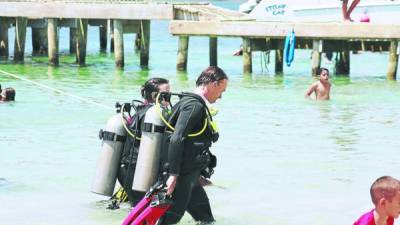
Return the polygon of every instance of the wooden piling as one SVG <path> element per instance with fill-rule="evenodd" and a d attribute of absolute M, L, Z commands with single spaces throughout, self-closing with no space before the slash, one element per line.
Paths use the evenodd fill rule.
<path fill-rule="evenodd" d="M 209 40 L 209 60 L 210 66 L 217 66 L 218 64 L 218 41 L 217 37 L 210 37 Z"/>
<path fill-rule="evenodd" d="M 109 34 L 110 40 L 110 52 L 113 53 L 114 51 L 114 31 L 113 20 L 109 20 L 107 21 Z"/>
<path fill-rule="evenodd" d="M 178 50 L 177 57 L 177 70 L 180 71 L 186 71 L 187 69 L 188 50 L 189 42 L 189 36 L 179 36 Z"/>
<path fill-rule="evenodd" d="M 17 17 L 16 19 L 15 32 L 15 36 L 14 55 L 14 62 L 23 62 L 24 60 L 25 42 L 26 38 L 26 34 L 27 18 L 21 17 Z"/>
<path fill-rule="evenodd" d="M 136 53 L 140 52 L 141 40 L 141 32 L 140 30 L 142 29 L 139 29 L 138 33 L 136 33 L 135 41 L 134 45 L 134 49 L 135 53 Z"/>
<path fill-rule="evenodd" d="M 102 52 L 106 52 L 107 50 L 107 38 L 108 40 L 107 35 L 108 37 L 107 25 L 102 25 L 100 26 L 99 27 L 99 31 L 100 47 L 100 51 Z"/>
<path fill-rule="evenodd" d="M 283 73 L 283 51 L 282 49 L 279 49 L 275 50 L 275 72 L 276 74 L 280 74 Z"/>
<path fill-rule="evenodd" d="M 347 50 L 343 51 L 338 52 L 338 59 L 335 64 L 335 68 L 336 74 L 347 75 L 349 75 L 350 71 L 350 52 Z"/>
<path fill-rule="evenodd" d="M 8 59 L 9 53 L 9 49 L 8 32 L 8 19 L 5 17 L 0 17 L 0 59 Z"/>
<path fill-rule="evenodd" d="M 312 68 L 311 72 L 312 76 L 316 76 L 319 74 L 317 74 L 320 68 L 321 64 L 321 60 L 322 44 L 322 40 L 320 40 L 316 39 L 318 40 L 313 40 L 312 61 Z"/>
<path fill-rule="evenodd" d="M 124 66 L 124 54 L 123 35 L 123 25 L 122 20 L 113 20 L 113 31 L 114 43 L 114 47 L 115 63 L 117 68 L 123 68 Z"/>
<path fill-rule="evenodd" d="M 77 42 L 76 44 L 77 37 L 76 39 L 77 32 L 77 28 L 70 27 L 69 34 L 69 50 L 70 54 L 76 54 L 77 50 Z"/>
<path fill-rule="evenodd" d="M 252 58 L 251 43 L 251 39 L 249 38 L 243 38 L 243 45 L 242 43 L 243 49 L 243 73 L 246 74 L 252 73 Z"/>
<path fill-rule="evenodd" d="M 76 63 L 80 65 L 85 65 L 86 52 L 87 40 L 87 36 L 88 20 L 86 19 L 78 19 L 77 22 L 76 42 Z"/>
<path fill-rule="evenodd" d="M 147 68 L 149 63 L 150 43 L 150 27 L 151 23 L 150 20 L 143 20 L 142 19 L 140 28 L 142 36 L 141 35 L 140 59 L 140 63 L 141 67 L 143 67 Z"/>
<path fill-rule="evenodd" d="M 399 49 L 398 40 L 393 40 L 390 42 L 389 57 L 389 62 L 387 74 L 387 79 L 390 80 L 396 80 L 396 76 L 398 64 L 399 54 Z"/>
<path fill-rule="evenodd" d="M 48 52 L 49 64 L 52 65 L 57 65 L 59 64 L 58 47 L 58 20 L 54 18 L 49 18 L 48 21 L 48 30 L 47 28 L 48 36 Z"/>
<path fill-rule="evenodd" d="M 33 28 L 32 26 L 32 55 L 47 55 L 48 49 L 47 29 L 45 28 Z"/>

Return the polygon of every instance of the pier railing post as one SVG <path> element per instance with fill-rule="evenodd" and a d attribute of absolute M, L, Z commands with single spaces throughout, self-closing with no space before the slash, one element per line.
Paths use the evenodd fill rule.
<path fill-rule="evenodd" d="M 24 60 L 25 42 L 26 38 L 26 34 L 27 18 L 21 17 L 17 17 L 16 19 L 15 32 L 15 36 L 14 55 L 14 62 L 23 62 Z"/>
<path fill-rule="evenodd" d="M 87 40 L 87 36 L 88 20 L 86 19 L 78 19 L 77 21 L 76 48 L 76 63 L 80 65 L 85 65 L 86 52 Z"/>
<path fill-rule="evenodd" d="M 141 35 L 140 48 L 140 63 L 141 67 L 147 68 L 149 64 L 150 42 L 150 27 L 151 23 L 150 20 L 142 20 L 140 24 Z"/>
<path fill-rule="evenodd" d="M 209 40 L 209 60 L 210 66 L 217 66 L 218 64 L 218 41 L 217 37 L 210 37 Z"/>
<path fill-rule="evenodd" d="M 243 45 L 242 43 L 243 49 L 243 73 L 246 74 L 252 73 L 252 58 L 251 43 L 251 39 L 249 38 L 243 38 Z"/>
<path fill-rule="evenodd" d="M 275 52 L 275 72 L 276 74 L 280 74 L 283 73 L 283 50 L 281 49 L 276 49 Z"/>
<path fill-rule="evenodd" d="M 186 71 L 187 69 L 188 48 L 189 44 L 189 36 L 179 36 L 178 50 L 177 57 L 177 70 L 180 71 Z"/>
<path fill-rule="evenodd" d="M 49 64 L 52 65 L 57 65 L 59 64 L 58 47 L 58 41 L 59 43 L 58 36 L 58 20 L 54 18 L 49 18 L 48 21 L 48 30 L 47 28 L 48 36 L 48 50 Z"/>
<path fill-rule="evenodd" d="M 398 40 L 393 40 L 390 42 L 389 55 L 389 62 L 387 74 L 387 79 L 390 80 L 396 80 L 397 69 L 398 65 L 399 51 L 399 47 Z"/>
<path fill-rule="evenodd" d="M 9 55 L 9 46 L 8 33 L 9 23 L 8 18 L 4 17 L 0 17 L 0 59 L 8 59 Z"/>
<path fill-rule="evenodd" d="M 317 76 L 318 70 L 320 69 L 321 63 L 321 57 L 323 41 L 316 39 L 318 40 L 313 40 L 312 61 L 312 72 L 311 70 L 312 76 Z"/>
<path fill-rule="evenodd" d="M 114 47 L 115 63 L 117 68 L 123 68 L 124 66 L 124 54 L 123 35 L 123 25 L 122 20 L 113 20 L 113 29 Z"/>

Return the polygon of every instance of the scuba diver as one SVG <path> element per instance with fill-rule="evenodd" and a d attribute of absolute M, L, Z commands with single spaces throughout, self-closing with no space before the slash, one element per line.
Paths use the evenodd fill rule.
<path fill-rule="evenodd" d="M 186 211 L 197 221 L 202 223 L 210 223 L 215 222 L 207 195 L 201 184 L 201 179 L 209 178 L 213 172 L 212 168 L 216 166 L 216 158 L 211 153 L 209 149 L 212 143 L 218 140 L 218 134 L 210 112 L 211 104 L 221 97 L 227 86 L 228 82 L 228 78 L 224 71 L 218 67 L 214 66 L 210 66 L 204 70 L 198 78 L 196 82 L 197 87 L 194 93 L 183 93 L 179 101 L 173 106 L 164 135 L 166 144 L 164 144 L 161 157 L 161 162 L 167 165 L 167 171 L 168 171 L 166 183 L 167 195 L 171 197 L 173 204 L 164 215 L 157 224 L 174 224 L 178 223 Z"/>
<path fill-rule="evenodd" d="M 143 192 L 132 190 L 132 185 L 135 173 L 135 169 L 138 157 L 139 151 L 140 141 L 134 137 L 127 135 L 123 148 L 121 157 L 120 166 L 118 170 L 117 178 L 119 182 L 122 186 L 127 195 L 128 199 L 132 206 L 136 205 L 137 202 L 143 197 L 145 193 Z M 141 136 L 140 132 L 142 128 L 145 115 L 147 111 L 150 107 L 154 105 L 156 96 L 160 92 L 169 92 L 170 88 L 169 81 L 163 78 L 152 78 L 147 80 L 141 88 L 141 95 L 144 100 L 143 104 L 138 105 L 136 111 L 135 115 L 133 115 L 131 119 L 128 119 L 129 128 L 132 132 L 137 134 L 137 136 Z"/>

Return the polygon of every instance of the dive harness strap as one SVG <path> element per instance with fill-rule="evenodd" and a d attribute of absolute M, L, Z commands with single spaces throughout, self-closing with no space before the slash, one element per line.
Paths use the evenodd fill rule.
<path fill-rule="evenodd" d="M 205 101 L 202 97 L 196 94 L 188 92 L 182 92 L 183 96 L 185 96 L 185 95 L 196 99 L 204 106 L 206 111 L 207 117 L 210 121 L 208 126 L 211 132 L 212 136 L 212 141 L 213 143 L 217 142 L 219 138 L 219 134 L 217 130 L 215 129 L 214 128 L 212 124 L 214 124 L 212 116 L 206 102 Z"/>
<path fill-rule="evenodd" d="M 104 132 L 102 128 L 99 132 L 99 139 L 102 139 L 106 141 L 113 141 L 124 142 L 126 138 L 126 136 L 122 136 L 117 134 L 113 132 L 105 131 Z"/>
<path fill-rule="evenodd" d="M 156 132 L 160 133 L 164 133 L 165 128 L 164 126 L 160 126 L 150 123 L 144 123 L 142 128 L 142 132 L 149 132 L 153 133 Z"/>

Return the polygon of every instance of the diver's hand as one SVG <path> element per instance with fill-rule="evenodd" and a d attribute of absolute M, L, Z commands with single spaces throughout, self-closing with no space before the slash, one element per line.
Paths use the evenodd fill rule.
<path fill-rule="evenodd" d="M 167 193 L 165 194 L 170 195 L 172 194 L 174 190 L 176 185 L 177 179 L 178 178 L 177 175 L 170 175 L 166 182 L 167 188 Z"/>

